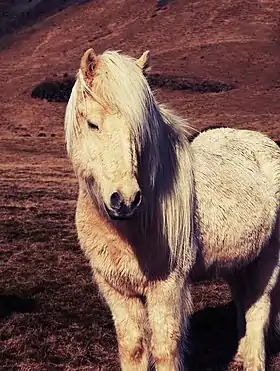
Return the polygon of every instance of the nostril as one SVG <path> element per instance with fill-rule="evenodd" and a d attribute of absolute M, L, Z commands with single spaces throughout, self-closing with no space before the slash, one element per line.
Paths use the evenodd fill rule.
<path fill-rule="evenodd" d="M 110 203 L 112 208 L 115 209 L 119 209 L 121 205 L 122 201 L 121 195 L 117 192 L 115 192 L 111 195 L 110 199 Z"/>
<path fill-rule="evenodd" d="M 136 207 L 140 204 L 142 197 L 141 191 L 138 191 L 135 196 L 135 198 L 132 204 L 133 207 Z"/>

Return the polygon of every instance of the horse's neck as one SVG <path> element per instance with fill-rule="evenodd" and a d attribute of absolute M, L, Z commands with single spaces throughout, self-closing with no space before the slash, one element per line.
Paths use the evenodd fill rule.
<path fill-rule="evenodd" d="M 134 219 L 118 223 L 116 227 L 121 235 L 128 241 L 132 251 L 137 259 L 138 263 L 148 276 L 153 280 L 154 276 L 162 277 L 169 273 L 169 261 L 170 255 L 166 244 L 163 242 L 162 235 L 159 225 L 156 219 L 150 220 L 147 225 L 143 225 L 143 216 L 138 214 L 133 218 Z"/>
<path fill-rule="evenodd" d="M 79 209 L 84 215 L 83 219 L 86 223 L 90 223 L 93 228 L 97 228 L 96 235 L 102 234 L 98 238 L 108 242 L 108 248 L 113 252 L 115 243 L 118 250 L 121 245 L 121 254 L 132 254 L 146 277 L 150 280 L 167 277 L 169 270 L 169 256 L 168 252 L 158 240 L 158 233 L 155 225 L 150 225 L 146 231 L 141 228 L 141 222 L 137 213 L 133 219 L 126 221 L 111 221 L 108 216 L 97 207 L 87 192 L 80 188 L 79 197 Z"/>

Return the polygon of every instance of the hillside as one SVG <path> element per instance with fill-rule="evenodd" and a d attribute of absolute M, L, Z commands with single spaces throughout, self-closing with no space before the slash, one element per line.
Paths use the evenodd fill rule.
<path fill-rule="evenodd" d="M 136 0 L 50 1 L 0 1 L 0 120 L 1 125 L 0 144 L 1 160 L 0 169 L 0 241 L 1 245 L 0 282 L 0 370 L 39 371 L 78 371 L 119 370 L 115 335 L 110 315 L 100 298 L 91 280 L 90 269 L 78 246 L 74 223 L 77 183 L 66 156 L 63 127 L 65 105 L 82 53 L 91 46 L 98 54 L 107 49 L 117 49 L 136 57 L 148 48 L 152 54 L 152 69 L 148 75 L 159 101 L 164 102 L 189 120 L 192 126 L 201 129 L 214 125 L 259 130 L 280 142 L 280 13 L 278 0 L 241 1 L 237 0 L 191 0 L 153 1 L 140 2 Z M 242 370 L 231 358 L 236 348 L 235 313 L 227 287 L 221 282 L 211 283 L 207 281 L 194 285 L 195 311 L 191 322 L 194 330 L 193 346 L 189 361 L 192 371 L 225 370 Z M 280 370 L 280 356 L 275 355 L 270 362 L 270 370 Z"/>

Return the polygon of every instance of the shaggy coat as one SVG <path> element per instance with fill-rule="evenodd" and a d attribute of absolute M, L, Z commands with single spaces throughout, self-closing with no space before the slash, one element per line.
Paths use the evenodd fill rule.
<path fill-rule="evenodd" d="M 183 350 L 188 320 L 192 310 L 192 304 L 189 281 L 191 277 L 209 271 L 226 279 L 230 286 L 238 311 L 238 324 L 240 339 L 237 355 L 247 371 L 265 371 L 265 338 L 270 320 L 275 324 L 278 316 L 278 300 L 273 299 L 279 276 L 279 263 L 280 152 L 278 146 L 266 136 L 256 132 L 226 128 L 210 130 L 198 135 L 190 145 L 186 122 L 156 102 L 143 73 L 149 64 L 150 52 L 145 52 L 138 60 L 110 51 L 97 57 L 91 48 L 83 56 L 75 85 L 66 109 L 65 130 L 68 153 L 79 182 L 79 192 L 76 215 L 76 225 L 81 246 L 90 262 L 95 280 L 112 313 L 118 339 L 121 366 L 123 371 L 147 371 L 154 362 L 157 371 L 176 371 L 184 369 Z M 111 217 L 117 201 L 130 217 L 126 220 L 117 220 Z"/>

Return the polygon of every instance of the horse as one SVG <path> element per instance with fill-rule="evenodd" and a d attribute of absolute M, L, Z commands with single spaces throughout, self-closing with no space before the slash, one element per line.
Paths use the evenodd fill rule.
<path fill-rule="evenodd" d="M 198 135 L 190 142 L 190 126 L 187 121 L 157 101 L 146 78 L 146 72 L 150 65 L 150 52 L 146 51 L 137 59 L 117 51 L 108 50 L 98 56 L 91 47 L 83 54 L 65 113 L 65 137 L 68 155 L 77 178 L 79 189 L 76 211 L 76 227 L 80 245 L 91 266 L 94 279 L 111 312 L 116 331 L 121 369 L 125 371 L 146 371 L 152 367 L 159 371 L 179 371 L 185 368 L 184 353 L 188 349 L 187 340 L 189 319 L 193 309 L 191 290 L 192 277 L 205 271 L 225 279 L 229 284 L 238 313 L 238 327 L 240 339 L 236 356 L 242 362 L 246 371 L 265 371 L 267 333 L 270 325 L 277 325 L 278 312 L 276 290 L 279 282 L 280 216 L 280 151 L 275 142 L 260 132 L 223 128 L 208 130 Z"/>

